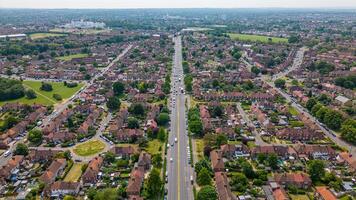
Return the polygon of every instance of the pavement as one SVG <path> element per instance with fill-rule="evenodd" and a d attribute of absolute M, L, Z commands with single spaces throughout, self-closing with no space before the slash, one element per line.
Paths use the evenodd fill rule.
<path fill-rule="evenodd" d="M 172 79 L 170 106 L 171 110 L 171 131 L 169 135 L 168 142 L 170 146 L 167 151 L 167 162 L 168 184 L 167 182 L 168 196 L 168 200 L 193 200 L 193 189 L 190 181 L 190 177 L 193 176 L 193 170 L 188 160 L 188 150 L 189 144 L 188 140 L 186 119 L 185 102 L 185 94 L 181 90 L 184 86 L 183 79 L 182 56 L 182 46 L 181 37 L 178 36 L 173 39 L 175 44 L 174 46 L 175 50 L 174 61 L 174 65 L 172 71 Z"/>

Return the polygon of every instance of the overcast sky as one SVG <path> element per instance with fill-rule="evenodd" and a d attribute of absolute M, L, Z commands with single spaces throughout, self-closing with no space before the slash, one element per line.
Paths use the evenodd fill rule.
<path fill-rule="evenodd" d="M 264 8 L 268 7 L 281 8 L 356 8 L 356 0 L 0 0 L 0 8 L 205 8 L 209 7 L 212 8 Z"/>

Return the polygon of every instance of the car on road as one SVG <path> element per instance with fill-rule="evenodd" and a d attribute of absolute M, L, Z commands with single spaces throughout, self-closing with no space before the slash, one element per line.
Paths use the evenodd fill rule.
<path fill-rule="evenodd" d="M 192 184 L 194 184 L 194 181 L 193 176 L 190 176 L 191 185 Z"/>
<path fill-rule="evenodd" d="M 173 162 L 173 158 L 170 158 L 170 162 Z"/>
<path fill-rule="evenodd" d="M 7 157 L 11 155 L 11 151 L 9 150 L 4 153 L 4 157 Z"/>
<path fill-rule="evenodd" d="M 175 138 L 174 140 L 177 144 L 177 140 L 178 141 L 176 137 Z"/>

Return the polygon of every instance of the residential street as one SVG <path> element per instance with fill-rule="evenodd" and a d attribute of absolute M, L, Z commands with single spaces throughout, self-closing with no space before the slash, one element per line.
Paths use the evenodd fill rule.
<path fill-rule="evenodd" d="M 171 98 L 170 102 L 171 112 L 171 131 L 168 139 L 170 146 L 167 153 L 167 162 L 168 182 L 167 186 L 168 192 L 168 200 L 188 200 L 193 199 L 193 192 L 190 180 L 193 170 L 188 162 L 188 153 L 187 148 L 189 145 L 186 127 L 187 127 L 185 109 L 185 97 L 180 88 L 184 88 L 182 62 L 182 56 L 181 37 L 179 36 L 174 38 L 175 46 L 174 65 L 172 71 L 172 75 Z M 176 137 L 178 141 L 175 141 Z"/>

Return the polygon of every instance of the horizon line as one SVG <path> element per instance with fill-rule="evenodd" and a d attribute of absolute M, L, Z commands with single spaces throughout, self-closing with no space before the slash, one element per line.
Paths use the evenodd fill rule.
<path fill-rule="evenodd" d="M 50 7 L 46 8 L 36 7 L 0 7 L 0 9 L 26 9 L 31 10 L 29 9 L 48 10 L 72 10 L 76 9 L 83 10 L 113 10 L 120 9 L 124 10 L 135 9 L 284 9 L 288 10 L 293 9 L 297 10 L 300 9 L 321 10 L 355 10 L 356 12 L 356 7 L 124 7 L 120 8 L 120 7 L 115 8 L 103 7 L 96 8 L 88 7 L 76 7 L 70 8 L 62 7 L 64 8 L 56 7 Z"/>

